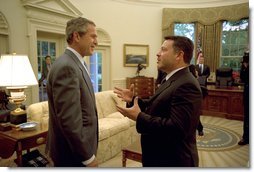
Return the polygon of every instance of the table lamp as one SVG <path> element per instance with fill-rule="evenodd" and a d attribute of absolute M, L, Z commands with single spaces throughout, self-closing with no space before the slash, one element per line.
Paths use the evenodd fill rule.
<path fill-rule="evenodd" d="M 26 96 L 24 93 L 24 89 L 28 87 L 28 86 L 37 85 L 38 83 L 35 76 L 30 63 L 27 55 L 18 55 L 14 53 L 15 54 L 5 54 L 1 55 L 0 62 L 0 87 L 6 87 L 6 88 L 10 93 L 10 97 L 8 97 L 10 103 L 12 103 L 16 105 L 16 109 L 12 110 L 10 114 L 10 121 L 11 123 L 16 125 L 22 123 L 27 122 L 27 118 L 25 110 L 21 109 L 20 107 L 22 103 L 22 102 L 26 100 Z"/>

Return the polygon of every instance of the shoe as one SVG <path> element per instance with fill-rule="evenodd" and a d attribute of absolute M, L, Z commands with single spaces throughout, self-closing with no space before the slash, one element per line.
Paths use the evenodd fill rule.
<path fill-rule="evenodd" d="M 244 145 L 249 144 L 249 141 L 247 141 L 243 139 L 241 139 L 238 143 L 238 145 Z"/>
<path fill-rule="evenodd" d="M 205 135 L 204 134 L 204 132 L 202 131 L 198 131 L 198 135 L 201 136 Z"/>

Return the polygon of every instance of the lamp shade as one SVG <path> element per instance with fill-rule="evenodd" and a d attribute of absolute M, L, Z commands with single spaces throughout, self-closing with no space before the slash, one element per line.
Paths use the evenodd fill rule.
<path fill-rule="evenodd" d="M 37 85 L 38 83 L 33 71 L 29 60 L 27 55 L 18 55 L 15 54 L 11 55 L 1 55 L 0 62 L 0 87 L 24 87 L 28 86 Z"/>

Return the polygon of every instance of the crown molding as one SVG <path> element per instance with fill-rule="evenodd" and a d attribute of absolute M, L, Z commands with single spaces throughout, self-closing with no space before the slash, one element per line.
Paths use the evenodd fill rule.
<path fill-rule="evenodd" d="M 129 4 L 136 5 L 155 6 L 161 6 L 164 8 L 198 8 L 217 7 L 231 5 L 241 4 L 243 3 L 247 3 L 250 1 L 248 0 L 110 0 L 116 2 Z"/>
<path fill-rule="evenodd" d="M 69 17 L 75 17 L 80 16 L 83 14 L 68 0 L 30 0 L 20 0 L 23 6 L 31 10 L 37 10 L 43 11 L 47 13 L 52 13 L 56 15 L 65 15 Z"/>

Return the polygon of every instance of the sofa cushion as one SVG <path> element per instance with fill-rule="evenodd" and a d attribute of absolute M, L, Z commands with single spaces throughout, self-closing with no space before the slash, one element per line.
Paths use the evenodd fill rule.
<path fill-rule="evenodd" d="M 118 104 L 122 105 L 118 102 L 122 101 L 117 99 L 119 99 L 113 91 L 114 90 L 111 90 L 107 91 L 99 92 L 95 93 L 95 95 L 97 103 L 97 109 L 101 109 L 102 114 L 104 118 L 108 116 L 108 115 L 112 113 L 117 112 L 116 105 L 117 104 Z M 101 114 L 100 113 L 99 118 L 101 118 Z"/>
<path fill-rule="evenodd" d="M 96 98 L 96 103 L 97 111 L 98 119 L 104 118 L 103 117 L 103 112 L 100 105 L 98 101 L 98 98 Z M 95 93 L 95 95 L 96 95 L 96 94 Z"/>
<path fill-rule="evenodd" d="M 125 117 L 119 112 L 115 112 L 107 116 L 107 118 L 127 118 Z"/>
<path fill-rule="evenodd" d="M 29 105 L 26 111 L 27 113 L 27 115 L 31 120 L 39 122 L 42 122 L 43 119 L 48 119 L 48 101 L 42 101 L 44 102 L 40 102 Z"/>
<path fill-rule="evenodd" d="M 127 118 L 129 120 L 130 126 L 132 126 L 136 125 L 136 121 L 133 120 L 123 116 L 120 112 L 115 112 L 107 116 L 107 118 Z"/>
<path fill-rule="evenodd" d="M 124 117 L 125 118 L 103 118 L 99 119 L 99 141 L 107 138 L 118 133 L 128 129 L 130 126 L 129 120 L 128 119 Z"/>

